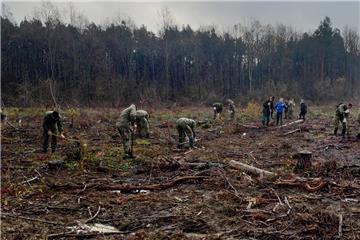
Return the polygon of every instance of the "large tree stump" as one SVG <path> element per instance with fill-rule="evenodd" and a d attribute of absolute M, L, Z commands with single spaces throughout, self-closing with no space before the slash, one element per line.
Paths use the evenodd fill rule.
<path fill-rule="evenodd" d="M 295 158 L 297 161 L 294 171 L 298 172 L 301 171 L 311 168 L 312 164 L 311 159 L 312 161 L 312 152 L 305 150 L 301 150 L 303 151 L 299 151 L 295 156 Z"/>

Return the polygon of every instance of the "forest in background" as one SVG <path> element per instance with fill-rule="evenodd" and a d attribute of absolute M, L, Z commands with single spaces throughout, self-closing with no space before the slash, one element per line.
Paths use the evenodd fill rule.
<path fill-rule="evenodd" d="M 315 31 L 310 33 L 295 32 L 291 27 L 283 25 L 272 26 L 263 24 L 256 20 L 245 23 L 235 24 L 231 30 L 221 33 L 212 25 L 195 30 L 188 26 L 176 26 L 169 10 L 165 9 L 159 14 L 162 24 L 161 30 L 156 33 L 147 30 L 146 26 L 137 26 L 128 19 L 119 19 L 104 25 L 98 25 L 90 22 L 70 5 L 67 24 L 59 10 L 49 2 L 43 5 L 31 19 L 25 19 L 17 24 L 12 19 L 11 12 L 3 12 L 1 19 L 1 91 L 2 103 L 6 106 L 27 106 L 59 104 L 63 106 L 122 106 L 132 102 L 144 104 L 168 103 L 175 102 L 187 104 L 192 103 L 208 103 L 229 98 L 242 102 L 252 99 L 263 100 L 271 95 L 287 97 L 302 98 L 315 102 L 340 101 L 360 98 L 360 48 L 359 33 L 355 30 L 347 28 L 341 31 L 334 27 L 329 17 L 324 17 Z"/>

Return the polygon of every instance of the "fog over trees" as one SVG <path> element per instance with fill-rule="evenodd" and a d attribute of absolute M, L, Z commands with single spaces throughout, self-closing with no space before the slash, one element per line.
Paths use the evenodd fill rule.
<path fill-rule="evenodd" d="M 170 13 L 166 8 L 158 15 L 163 25 L 159 33 L 148 31 L 146 26 L 137 26 L 129 19 L 119 19 L 106 25 L 96 25 L 80 14 L 70 5 L 67 15 L 68 21 L 64 21 L 63 15 L 52 3 L 44 3 L 43 7 L 37 10 L 33 18 L 24 20 L 17 24 L 12 20 L 11 11 L 4 9 L 1 19 L 1 56 L 2 100 L 5 105 L 31 106 L 52 104 L 54 100 L 60 104 L 90 106 L 104 105 L 109 106 L 125 105 L 130 102 L 155 103 L 164 102 L 205 103 L 230 97 L 239 101 L 251 99 L 264 99 L 271 95 L 288 97 L 303 98 L 313 101 L 330 101 L 359 98 L 360 94 L 360 48 L 359 33 L 347 27 L 341 31 L 335 27 L 330 18 L 325 16 L 315 31 L 310 33 L 295 32 L 290 26 L 280 25 L 275 26 L 263 24 L 255 20 L 249 23 L 237 23 L 227 32 L 221 33 L 211 26 L 195 30 L 188 26 L 176 26 Z"/>

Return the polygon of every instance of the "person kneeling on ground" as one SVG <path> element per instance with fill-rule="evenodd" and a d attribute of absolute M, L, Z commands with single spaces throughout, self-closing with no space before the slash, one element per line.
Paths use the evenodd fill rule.
<path fill-rule="evenodd" d="M 342 137 L 345 138 L 345 136 L 346 132 L 349 136 L 349 131 L 347 122 L 350 115 L 350 109 L 352 108 L 352 104 L 350 103 L 347 105 L 342 103 L 337 106 L 336 110 L 334 126 L 334 134 L 336 137 L 340 122 L 342 125 Z"/>
<path fill-rule="evenodd" d="M 136 122 L 138 129 L 138 136 L 140 137 L 144 137 L 148 138 L 149 136 L 149 114 L 144 110 L 137 110 L 136 113 Z"/>
<path fill-rule="evenodd" d="M 122 139 L 123 149 L 124 147 L 124 152 L 123 159 L 132 158 L 134 158 L 132 146 L 137 125 L 136 124 L 136 106 L 132 103 L 130 106 L 122 111 L 116 125 Z"/>
<path fill-rule="evenodd" d="M 304 101 L 305 100 L 301 99 L 300 106 L 300 110 L 299 119 L 303 119 L 305 122 L 305 116 L 307 112 L 307 106 Z"/>
<path fill-rule="evenodd" d="M 224 104 L 217 102 L 213 104 L 214 118 L 214 120 L 219 119 L 221 118 L 221 114 L 223 109 L 223 105 Z"/>
<path fill-rule="evenodd" d="M 176 126 L 179 136 L 179 141 L 178 148 L 182 148 L 182 147 L 185 142 L 185 137 L 187 136 L 189 140 L 189 145 L 192 149 L 194 147 L 195 137 L 196 137 L 195 134 L 194 128 L 195 130 L 196 123 L 194 120 L 186 118 L 179 118 L 176 122 Z"/>
<path fill-rule="evenodd" d="M 52 153 L 54 153 L 56 149 L 57 145 L 57 137 L 60 135 L 61 138 L 65 138 L 65 137 L 62 132 L 63 132 L 63 127 L 61 119 L 59 113 L 56 111 L 49 111 L 45 113 L 45 116 L 43 122 L 43 152 L 46 153 L 49 145 L 49 138 L 51 135 L 51 145 Z"/>

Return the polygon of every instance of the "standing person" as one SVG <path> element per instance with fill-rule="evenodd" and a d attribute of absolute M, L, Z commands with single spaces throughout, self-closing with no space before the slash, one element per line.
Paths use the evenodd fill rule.
<path fill-rule="evenodd" d="M 288 119 L 288 113 L 289 109 L 288 104 L 288 100 L 284 100 L 285 107 L 284 108 L 284 119 Z"/>
<path fill-rule="evenodd" d="M 301 99 L 300 106 L 300 110 L 299 119 L 303 119 L 305 122 L 305 117 L 307 113 L 308 109 L 308 108 L 305 102 L 304 103 L 304 99 Z"/>
<path fill-rule="evenodd" d="M 286 106 L 284 102 L 283 98 L 279 98 L 281 99 L 276 103 L 275 108 L 277 113 L 276 118 L 276 125 L 279 125 L 279 122 L 281 126 L 283 122 L 283 113 Z"/>
<path fill-rule="evenodd" d="M 288 118 L 291 119 L 293 118 L 294 109 L 296 105 L 295 102 L 295 101 L 296 100 L 292 99 L 288 101 Z"/>
<path fill-rule="evenodd" d="M 214 116 L 214 120 L 219 119 L 221 118 L 221 114 L 223 109 L 223 104 L 219 102 L 215 102 L 213 105 Z"/>
<path fill-rule="evenodd" d="M 235 118 L 235 106 L 234 101 L 233 101 L 230 99 L 228 99 L 227 102 L 229 107 L 230 119 L 232 122 Z"/>
<path fill-rule="evenodd" d="M 263 104 L 263 107 L 262 114 L 263 112 L 262 121 L 263 126 L 269 126 L 270 119 L 271 115 L 271 101 L 270 99 L 268 100 Z"/>
<path fill-rule="evenodd" d="M 179 142 L 178 146 L 180 149 L 185 141 L 185 136 L 187 136 L 189 140 L 189 145 L 192 149 L 194 147 L 195 135 L 195 131 L 194 131 L 196 124 L 196 123 L 193 119 L 183 118 L 179 118 L 176 122 L 176 126 L 179 136 Z"/>
<path fill-rule="evenodd" d="M 275 110 L 275 104 L 274 100 L 275 102 L 275 98 L 276 97 L 272 96 L 270 98 L 270 115 L 272 120 L 273 118 L 273 114 Z"/>
<path fill-rule="evenodd" d="M 66 138 L 63 134 L 63 127 L 61 119 L 59 113 L 56 111 L 47 111 L 45 114 L 43 121 L 43 152 L 46 153 L 49 145 L 49 138 L 51 135 L 51 147 L 52 153 L 54 153 L 56 149 L 57 145 L 57 138 L 60 133 L 60 138 Z"/>
<path fill-rule="evenodd" d="M 148 138 L 149 136 L 149 114 L 144 110 L 137 110 L 136 113 L 136 123 L 138 127 L 138 134 L 140 137 L 144 137 Z"/>
<path fill-rule="evenodd" d="M 347 122 L 350 115 L 350 109 L 352 108 L 352 104 L 350 103 L 347 105 L 342 103 L 338 105 L 336 109 L 335 119 L 334 128 L 334 134 L 336 137 L 338 131 L 339 123 L 343 124 L 342 125 L 342 137 L 345 138 L 346 131 L 348 133 L 349 133 L 349 129 L 347 129 Z"/>
<path fill-rule="evenodd" d="M 122 111 L 116 125 L 122 139 L 123 149 L 124 147 L 124 152 L 123 159 L 132 158 L 134 158 L 132 146 L 134 138 L 134 134 L 136 133 L 136 106 L 132 103 L 130 106 Z"/>

